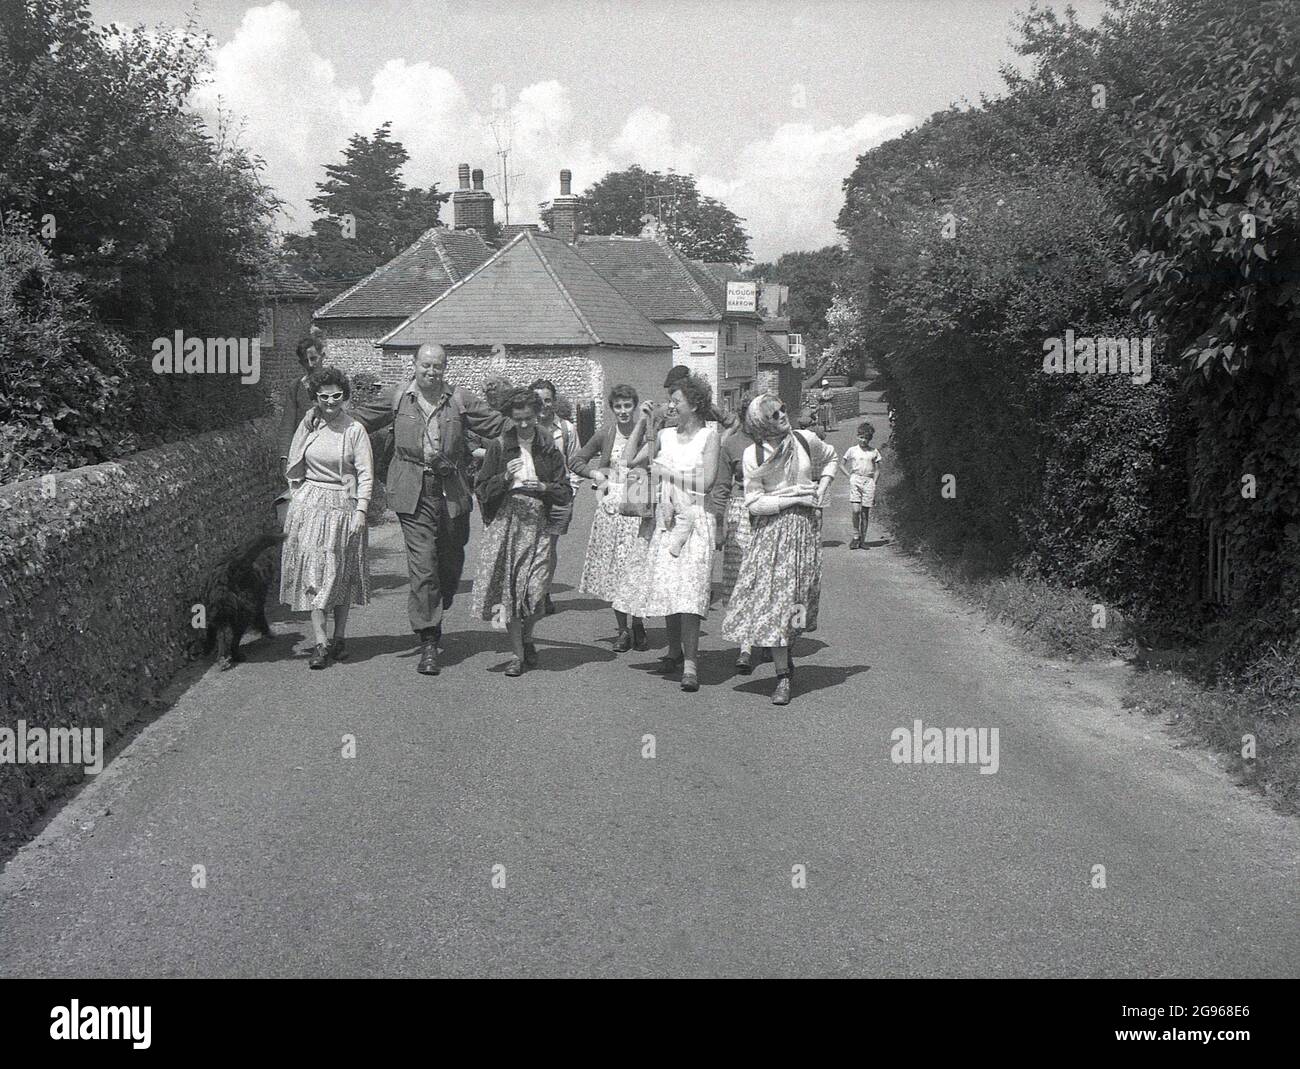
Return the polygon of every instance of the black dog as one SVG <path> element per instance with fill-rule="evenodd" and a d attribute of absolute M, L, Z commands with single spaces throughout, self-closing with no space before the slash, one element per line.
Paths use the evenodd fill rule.
<path fill-rule="evenodd" d="M 266 618 L 265 603 L 267 591 L 275 571 L 275 559 L 260 557 L 265 550 L 284 541 L 283 533 L 266 533 L 251 538 L 241 545 L 231 559 L 215 567 L 209 574 L 200 600 L 206 617 L 206 632 L 198 638 L 197 649 L 200 654 L 209 653 L 216 645 L 220 669 L 225 670 L 245 659 L 239 655 L 239 645 L 245 631 L 251 626 L 263 636 L 270 636 L 270 625 Z"/>

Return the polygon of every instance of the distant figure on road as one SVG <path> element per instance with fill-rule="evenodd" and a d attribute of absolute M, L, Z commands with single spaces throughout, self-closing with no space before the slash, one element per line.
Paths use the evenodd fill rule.
<path fill-rule="evenodd" d="M 405 538 L 410 586 L 408 606 L 411 627 L 421 639 L 421 655 L 416 671 L 431 676 L 440 672 L 437 656 L 443 612 L 451 607 L 462 574 L 470 528 L 471 497 L 465 474 L 469 459 L 466 430 L 484 437 L 496 437 L 505 419 L 476 395 L 445 383 L 446 353 L 440 345 L 425 343 L 414 355 L 412 380 L 356 407 L 353 415 L 371 432 L 393 425 L 393 455 L 386 484 L 388 504 L 397 515 Z"/>
<path fill-rule="evenodd" d="M 512 422 L 488 447 L 475 487 L 486 525 L 473 587 L 472 611 L 485 620 L 507 628 L 514 656 L 504 674 L 516 678 L 539 659 L 532 639 L 535 622 L 545 614 L 545 603 L 553 572 L 550 530 L 553 510 L 571 505 L 572 491 L 564 456 L 538 422 L 543 404 L 536 391 L 520 388 L 507 397 L 506 409 Z"/>
<path fill-rule="evenodd" d="M 818 426 L 823 434 L 838 428 L 834 410 L 834 403 L 835 395 L 829 384 L 829 380 L 823 379 L 821 385 L 821 389 L 818 395 Z"/>
<path fill-rule="evenodd" d="M 628 468 L 624 454 L 634 432 L 638 393 L 631 385 L 619 384 L 610 391 L 608 404 L 615 417 L 578 452 L 573 464 L 574 473 L 589 479 L 599 494 L 578 591 L 611 603 L 627 585 L 632 563 L 638 556 L 641 517 L 621 514 Z M 614 609 L 618 631 L 613 648 L 616 653 L 647 650 L 648 644 L 643 619 Z"/>
<path fill-rule="evenodd" d="M 294 611 L 310 611 L 316 646 L 308 667 L 318 670 L 343 657 L 350 604 L 365 605 L 369 599 L 369 577 L 367 557 L 367 512 L 373 486 L 373 464 L 369 440 L 364 427 L 345 412 L 344 403 L 351 395 L 347 374 L 334 366 L 313 370 L 308 384 L 316 405 L 302 420 L 291 443 L 286 473 L 293 491 L 285 522 L 285 540 L 282 551 L 281 600 Z M 333 609 L 334 636 L 326 635 L 325 616 Z"/>
<path fill-rule="evenodd" d="M 790 702 L 793 667 L 792 646 L 799 633 L 816 630 L 821 576 L 821 511 L 836 470 L 836 451 L 812 433 L 794 430 L 781 400 L 768 393 L 752 400 L 745 421 L 755 444 L 746 449 L 743 460 L 746 504 L 751 514 L 752 533 L 721 632 L 731 641 L 770 648 L 778 672 L 772 704 L 785 705 Z"/>
<path fill-rule="evenodd" d="M 869 421 L 862 421 L 857 430 L 858 444 L 848 449 L 839 463 L 842 470 L 850 479 L 850 503 L 855 534 L 849 545 L 850 550 L 867 549 L 866 540 L 870 510 L 874 502 L 878 473 L 883 459 L 882 454 L 870 445 L 876 431 Z"/>

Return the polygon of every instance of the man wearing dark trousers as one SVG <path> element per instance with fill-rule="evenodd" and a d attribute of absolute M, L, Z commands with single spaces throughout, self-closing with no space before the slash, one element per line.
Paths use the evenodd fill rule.
<path fill-rule="evenodd" d="M 393 455 L 386 482 L 388 504 L 398 516 L 406 545 L 410 583 L 408 606 L 411 625 L 422 641 L 418 672 L 433 676 L 440 672 L 437 656 L 443 611 L 451 607 L 462 574 L 470 527 L 471 495 L 464 474 L 469 458 L 466 431 L 489 440 L 500 432 L 505 419 L 478 396 L 445 383 L 446 354 L 440 345 L 425 344 L 415 353 L 411 382 L 385 391 L 377 399 L 354 406 L 351 414 L 371 432 L 392 424 L 394 439 Z"/>

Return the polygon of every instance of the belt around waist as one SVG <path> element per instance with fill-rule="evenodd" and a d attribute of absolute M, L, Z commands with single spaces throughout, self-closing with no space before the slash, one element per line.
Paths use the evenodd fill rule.
<path fill-rule="evenodd" d="M 309 477 L 304 480 L 311 484 L 334 489 L 342 489 L 346 484 L 335 481 L 327 481 Z"/>

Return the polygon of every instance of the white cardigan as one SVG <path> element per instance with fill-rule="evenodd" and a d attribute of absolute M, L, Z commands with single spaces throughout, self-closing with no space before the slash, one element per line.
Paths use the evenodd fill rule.
<path fill-rule="evenodd" d="M 355 497 L 356 511 L 367 511 L 373 490 L 374 476 L 373 458 L 368 435 L 364 426 L 349 415 L 342 433 L 343 438 L 340 461 L 341 480 L 349 490 L 349 497 Z M 290 448 L 286 472 L 291 488 L 296 490 L 306 479 L 306 448 L 319 431 L 319 427 L 308 430 L 307 426 L 316 412 L 312 408 L 298 426 Z"/>
<path fill-rule="evenodd" d="M 797 476 L 794 482 L 788 481 L 782 468 L 772 468 L 760 473 L 760 465 L 757 458 L 758 445 L 751 445 L 744 451 L 742 464 L 744 474 L 745 504 L 752 515 L 770 515 L 779 512 L 782 500 L 796 495 L 816 492 L 818 482 L 828 475 L 833 478 L 837 469 L 837 454 L 833 447 L 808 431 L 799 431 L 810 448 L 806 451 L 796 442 L 792 444 L 797 461 Z M 764 442 L 764 459 L 770 459 L 774 446 Z"/>

